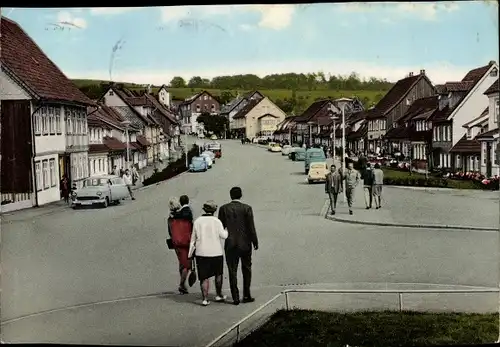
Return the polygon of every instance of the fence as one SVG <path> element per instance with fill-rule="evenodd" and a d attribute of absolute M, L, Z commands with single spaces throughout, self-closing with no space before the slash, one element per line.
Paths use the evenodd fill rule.
<path fill-rule="evenodd" d="M 276 310 L 281 309 L 289 310 L 293 307 L 291 303 L 291 293 L 306 294 L 348 294 L 352 295 L 357 294 L 364 295 L 368 294 L 373 295 L 375 294 L 384 295 L 390 294 L 397 295 L 398 310 L 401 312 L 405 310 L 404 295 L 427 294 L 449 294 L 453 295 L 460 294 L 488 294 L 497 293 L 495 301 L 498 305 L 498 297 L 499 289 L 489 289 L 477 288 L 479 289 L 442 290 L 374 290 L 312 289 L 287 289 L 278 294 L 232 326 L 205 347 L 222 346 L 230 346 L 238 342 L 253 331 L 264 324 Z M 390 303 L 381 301 L 379 304 L 379 308 L 389 309 Z M 318 309 L 324 308 L 324 303 L 316 302 L 316 306 L 320 306 Z M 311 300 L 307 300 L 309 308 L 311 310 Z M 347 305 L 352 308 L 352 302 Z M 339 305 L 335 309 L 340 310 Z M 249 327 L 245 328 L 246 323 Z M 500 323 L 500 314 L 499 316 L 499 325 Z M 278 300 L 283 298 L 285 300 Z"/>

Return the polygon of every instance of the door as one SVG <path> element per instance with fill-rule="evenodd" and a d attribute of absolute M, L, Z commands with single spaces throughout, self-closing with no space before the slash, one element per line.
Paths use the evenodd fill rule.
<path fill-rule="evenodd" d="M 122 178 L 115 178 L 113 179 L 112 180 L 112 192 L 113 198 L 114 200 L 123 199 L 127 197 L 128 195 L 128 189 L 124 182 Z"/>
<path fill-rule="evenodd" d="M 486 145 L 486 175 L 488 178 L 492 176 L 492 159 L 491 161 L 492 153 L 492 144 L 491 142 L 487 142 Z"/>

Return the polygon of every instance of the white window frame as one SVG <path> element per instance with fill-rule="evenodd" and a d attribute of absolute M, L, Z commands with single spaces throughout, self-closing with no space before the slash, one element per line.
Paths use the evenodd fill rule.
<path fill-rule="evenodd" d="M 49 189 L 50 187 L 50 186 L 49 165 L 48 160 L 43 160 L 42 163 L 42 168 L 43 184 L 43 188 L 45 189 Z"/>
<path fill-rule="evenodd" d="M 48 110 L 48 114 L 49 130 L 49 134 L 51 135 L 55 135 L 56 133 L 55 124 L 55 120 L 54 107 L 49 107 Z"/>
<path fill-rule="evenodd" d="M 58 135 L 62 134 L 61 117 L 61 109 L 60 107 L 56 107 L 55 110 L 55 126 L 56 134 Z"/>
<path fill-rule="evenodd" d="M 500 100 L 499 98 L 495 98 L 495 102 L 494 117 L 494 122 L 497 123 L 498 123 L 498 119 L 500 110 Z"/>
<path fill-rule="evenodd" d="M 41 163 L 40 161 L 36 161 L 35 164 L 35 178 L 37 187 L 37 191 L 42 191 L 43 189 L 43 184 L 41 168 Z"/>
<path fill-rule="evenodd" d="M 44 105 L 41 109 L 42 130 L 42 135 L 44 136 L 49 135 L 49 128 L 47 111 L 47 107 L 45 106 Z"/>
<path fill-rule="evenodd" d="M 41 135 L 42 133 L 42 121 L 40 111 L 39 109 L 35 114 L 34 117 L 34 125 L 35 135 Z"/>
<path fill-rule="evenodd" d="M 55 187 L 57 185 L 56 174 L 55 159 L 50 159 L 49 162 L 50 181 L 50 183 L 51 187 Z"/>

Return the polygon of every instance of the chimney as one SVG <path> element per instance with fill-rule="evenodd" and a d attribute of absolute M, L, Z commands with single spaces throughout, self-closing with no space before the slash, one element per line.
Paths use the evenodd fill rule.
<path fill-rule="evenodd" d="M 412 77 L 414 75 L 413 72 L 409 72 L 409 77 Z"/>
<path fill-rule="evenodd" d="M 421 69 L 420 71 L 420 75 L 425 75 L 425 69 Z"/>
<path fill-rule="evenodd" d="M 491 60 L 488 65 L 491 66 L 495 64 L 496 62 L 493 60 Z"/>

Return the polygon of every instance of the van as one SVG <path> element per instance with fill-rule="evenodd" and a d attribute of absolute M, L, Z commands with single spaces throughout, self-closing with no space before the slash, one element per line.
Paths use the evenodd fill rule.
<path fill-rule="evenodd" d="M 326 161 L 326 157 L 324 152 L 323 149 L 315 148 L 311 148 L 306 151 L 305 160 L 305 174 L 308 174 L 311 162 L 324 162 Z"/>

